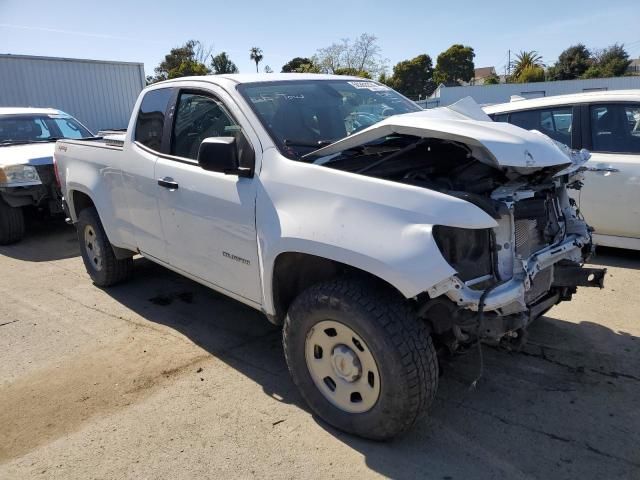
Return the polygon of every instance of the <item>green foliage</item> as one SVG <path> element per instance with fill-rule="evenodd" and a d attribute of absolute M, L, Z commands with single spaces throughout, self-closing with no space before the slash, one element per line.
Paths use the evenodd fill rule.
<path fill-rule="evenodd" d="M 373 78 L 369 72 L 360 70 L 353 68 L 343 67 L 345 68 L 340 68 L 336 69 L 333 73 L 337 75 L 356 76 L 368 79 Z"/>
<path fill-rule="evenodd" d="M 545 72 L 543 68 L 539 66 L 535 65 L 531 65 L 525 67 L 520 71 L 518 76 L 515 80 L 515 83 L 520 83 L 541 82 L 545 80 Z"/>
<path fill-rule="evenodd" d="M 443 52 L 438 56 L 434 75 L 434 79 L 437 84 L 443 83 L 446 85 L 457 85 L 461 83 L 470 81 L 474 75 L 474 64 L 473 60 L 475 56 L 473 48 L 459 44 L 453 44 L 450 48 Z"/>
<path fill-rule="evenodd" d="M 201 42 L 194 40 L 190 40 L 183 45 L 172 49 L 170 53 L 166 55 L 163 61 L 154 70 L 155 76 L 148 79 L 152 83 L 178 77 L 197 75 L 208 75 L 210 71 L 204 62 L 207 56 L 205 48 Z"/>
<path fill-rule="evenodd" d="M 297 73 L 322 73 L 320 67 L 314 62 L 307 64 L 303 64 L 298 68 Z"/>
<path fill-rule="evenodd" d="M 591 53 L 584 44 L 577 44 L 568 48 L 561 53 L 556 63 L 547 70 L 547 78 L 550 80 L 568 80 L 580 78 L 589 68 L 591 64 Z"/>
<path fill-rule="evenodd" d="M 214 74 L 231 74 L 238 73 L 238 69 L 234 62 L 231 61 L 226 52 L 222 51 L 220 54 L 211 57 L 211 68 Z"/>
<path fill-rule="evenodd" d="M 391 77 L 387 79 L 386 76 L 380 79 L 381 82 L 387 84 L 399 92 L 408 97 L 414 99 L 427 98 L 435 89 L 435 84 L 433 80 L 434 71 L 431 57 L 426 54 L 422 54 L 410 60 L 405 60 L 400 62 L 393 67 L 393 73 Z"/>
<path fill-rule="evenodd" d="M 304 65 L 312 65 L 313 61 L 309 58 L 303 57 L 295 57 L 284 65 L 282 67 L 281 72 L 284 73 L 293 73 L 291 72 L 299 73 Z"/>
<path fill-rule="evenodd" d="M 524 71 L 527 70 L 527 78 L 536 78 L 539 73 L 535 68 L 536 67 L 543 69 L 545 65 L 542 61 L 542 56 L 535 51 L 522 51 L 516 55 L 515 59 L 512 64 L 511 80 L 517 83 L 526 83 L 520 78 Z M 541 80 L 533 80 L 537 82 Z M 543 71 L 543 78 L 544 76 L 544 69 Z"/>
<path fill-rule="evenodd" d="M 259 69 L 258 70 L 259 64 L 263 59 L 264 57 L 262 50 L 258 47 L 252 47 L 250 50 L 250 59 L 255 62 L 256 66 L 256 73 L 258 73 Z"/>
<path fill-rule="evenodd" d="M 483 85 L 496 85 L 500 83 L 500 79 L 498 75 L 494 73 L 491 74 L 483 79 Z"/>
<path fill-rule="evenodd" d="M 584 73 L 584 78 L 596 78 L 617 77 L 625 75 L 630 63 L 629 56 L 623 45 L 615 44 L 594 54 L 592 60 L 592 66 Z"/>

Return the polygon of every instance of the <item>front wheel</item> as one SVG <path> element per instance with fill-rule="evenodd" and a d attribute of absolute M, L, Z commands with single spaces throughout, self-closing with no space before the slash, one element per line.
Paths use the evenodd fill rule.
<path fill-rule="evenodd" d="M 330 424 L 344 431 L 375 440 L 386 440 L 408 430 L 431 403 L 437 390 L 438 368 L 436 353 L 426 325 L 416 317 L 404 300 L 395 294 L 360 280 L 338 279 L 313 286 L 301 294 L 293 303 L 285 320 L 283 335 L 284 350 L 290 372 L 302 395 L 315 413 Z"/>
<path fill-rule="evenodd" d="M 24 216 L 22 208 L 16 207 L 12 207 L 0 199 L 0 245 L 5 245 L 17 242 L 23 238 L 25 234 L 25 225 Z"/>
<path fill-rule="evenodd" d="M 87 271 L 96 286 L 107 287 L 125 280 L 130 277 L 133 267 L 133 258 L 117 259 L 101 223 L 98 213 L 94 206 L 81 211 L 78 217 L 77 230 L 81 254 Z"/>

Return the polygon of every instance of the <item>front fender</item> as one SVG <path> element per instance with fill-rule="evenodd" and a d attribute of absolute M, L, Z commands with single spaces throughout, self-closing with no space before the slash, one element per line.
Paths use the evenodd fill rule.
<path fill-rule="evenodd" d="M 272 153 L 269 159 L 266 154 L 257 195 L 256 209 L 260 255 L 263 266 L 263 287 L 265 307 L 268 313 L 273 313 L 272 279 L 275 260 L 283 252 L 296 252 L 309 254 L 337 261 L 373 274 L 392 285 L 408 298 L 425 291 L 455 273 L 439 251 L 432 233 L 433 225 L 444 225 L 465 228 L 494 228 L 496 221 L 478 207 L 460 199 L 426 189 L 309 164 L 291 161 Z"/>

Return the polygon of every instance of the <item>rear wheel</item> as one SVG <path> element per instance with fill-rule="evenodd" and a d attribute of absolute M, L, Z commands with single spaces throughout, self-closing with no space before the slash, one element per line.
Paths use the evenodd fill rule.
<path fill-rule="evenodd" d="M 316 414 L 336 428 L 367 438 L 382 440 L 391 438 L 410 428 L 432 402 L 437 388 L 438 372 L 436 353 L 426 325 L 415 316 L 404 300 L 394 293 L 359 280 L 338 279 L 316 285 L 302 293 L 293 303 L 285 320 L 283 332 L 283 342 L 287 362 L 291 374 L 302 395 Z"/>
<path fill-rule="evenodd" d="M 9 206 L 0 198 L 0 245 L 5 245 L 17 242 L 23 238 L 25 233 L 25 225 L 24 216 L 22 208 Z"/>
<path fill-rule="evenodd" d="M 81 253 L 87 271 L 96 286 L 105 287 L 110 286 L 123 281 L 130 277 L 133 267 L 133 258 L 117 259 L 100 221 L 97 211 L 93 206 L 81 211 L 78 217 L 77 230 Z"/>

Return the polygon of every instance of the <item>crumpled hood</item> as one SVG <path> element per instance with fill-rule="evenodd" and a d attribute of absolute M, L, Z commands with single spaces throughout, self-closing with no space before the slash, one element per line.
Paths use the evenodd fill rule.
<path fill-rule="evenodd" d="M 55 145 L 54 141 L 47 143 L 39 143 L 19 145 L 7 146 L 0 147 L 0 166 L 14 165 L 18 164 L 43 165 L 52 164 Z"/>
<path fill-rule="evenodd" d="M 560 165 L 571 165 L 572 159 L 553 140 L 539 132 L 526 130 L 511 124 L 500 122 L 493 122 L 471 98 L 466 98 L 450 106 L 392 116 L 385 119 L 361 131 L 313 152 L 314 157 L 330 155 L 377 140 L 388 135 L 399 134 L 442 139 L 461 142 L 472 148 L 474 157 L 483 162 L 495 167 L 513 167 L 531 170 Z"/>

